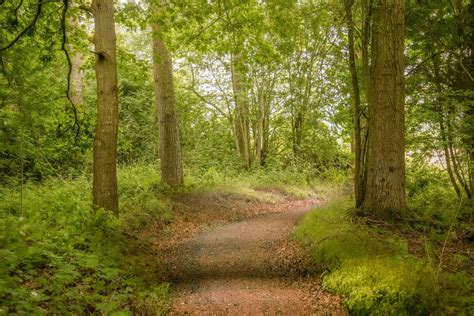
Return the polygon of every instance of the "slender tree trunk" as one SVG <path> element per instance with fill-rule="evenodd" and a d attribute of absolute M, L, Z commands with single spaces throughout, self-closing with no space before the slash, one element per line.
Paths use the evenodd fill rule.
<path fill-rule="evenodd" d="M 94 208 L 101 208 L 118 213 L 118 202 L 116 168 L 117 142 L 118 120 L 118 96 L 116 62 L 116 40 L 114 18 L 114 11 L 113 0 L 94 0 L 92 4 L 92 10 L 94 15 L 95 27 L 94 41 L 95 45 L 96 63 L 97 98 L 97 123 L 95 133 L 94 145 L 93 180 L 93 202 Z"/>
<path fill-rule="evenodd" d="M 256 156 L 258 166 L 264 166 L 267 154 L 268 149 L 269 127 L 269 119 L 270 113 L 271 97 L 275 82 L 275 77 L 271 78 L 268 77 L 268 73 L 266 73 L 262 79 L 262 86 L 258 103 L 259 107 L 257 132 L 256 147 L 257 148 L 256 152 L 257 152 Z"/>
<path fill-rule="evenodd" d="M 368 159 L 367 189 L 363 207 L 369 210 L 381 218 L 394 219 L 406 213 L 405 194 L 404 120 L 404 100 L 405 96 L 404 85 L 404 0 L 376 0 L 374 7 L 374 14 L 372 42 L 371 87 L 369 102 L 369 120 Z"/>
<path fill-rule="evenodd" d="M 302 109 L 298 109 L 296 116 L 294 119 L 293 130 L 293 152 L 295 157 L 300 157 L 301 155 L 301 149 L 303 134 L 304 114 L 303 115 Z"/>
<path fill-rule="evenodd" d="M 370 79 L 369 47 L 372 34 L 371 35 L 372 27 L 371 29 L 373 10 L 373 0 L 362 0 L 362 9 L 363 15 L 361 49 L 362 47 L 362 71 L 363 75 L 362 77 L 363 89 L 367 105 L 369 104 L 371 90 Z M 361 133 L 361 163 L 360 168 L 361 182 L 360 182 L 363 192 L 358 192 L 363 195 L 361 199 L 363 206 L 363 201 L 365 198 L 367 187 L 368 163 L 369 158 L 368 143 L 368 136 L 370 132 L 367 120 L 362 120 L 362 108 L 360 113 Z M 361 125 L 364 121 L 365 126 Z"/>
<path fill-rule="evenodd" d="M 255 140 L 256 144 L 256 163 L 257 167 L 263 166 L 263 151 L 264 133 L 263 128 L 264 130 L 265 110 L 265 104 L 266 100 L 265 95 L 265 78 L 262 78 L 263 82 L 262 81 L 262 86 L 260 90 L 258 101 L 258 112 L 256 138 Z"/>
<path fill-rule="evenodd" d="M 437 100 L 439 104 L 439 122 L 440 132 L 443 150 L 445 158 L 446 167 L 450 180 L 457 195 L 460 199 L 462 194 L 453 172 L 452 163 L 452 158 L 450 154 L 446 132 L 443 107 L 441 98 L 438 98 Z M 433 59 L 433 70 L 435 82 L 436 87 L 438 91 L 442 91 L 441 79 L 440 74 L 439 63 L 439 59 L 437 55 Z M 448 116 L 448 120 L 450 119 Z"/>
<path fill-rule="evenodd" d="M 354 191 L 356 203 L 356 207 L 359 208 L 362 204 L 364 196 L 364 188 L 362 185 L 363 181 L 362 164 L 363 166 L 362 155 L 361 122 L 361 116 L 360 103 L 361 105 L 359 83 L 357 72 L 354 48 L 354 27 L 352 17 L 352 7 L 355 0 L 346 0 L 345 3 L 346 16 L 348 25 L 348 35 L 349 57 L 349 67 L 351 76 L 353 107 L 353 120 L 354 124 L 353 139 L 353 149 L 355 158 L 354 161 Z"/>
<path fill-rule="evenodd" d="M 66 45 L 71 61 L 70 89 L 69 93 L 69 97 L 77 110 L 81 107 L 84 102 L 84 97 L 83 90 L 81 69 L 82 65 L 83 57 L 84 57 L 80 49 L 74 45 L 70 43 L 66 44 Z M 67 19 L 67 29 L 72 30 L 80 27 L 79 22 L 76 18 L 68 16 Z M 74 37 L 74 34 L 72 32 L 68 32 L 67 37 Z M 71 7 L 75 1 L 69 0 Z"/>
<path fill-rule="evenodd" d="M 179 130 L 176 107 L 176 102 L 174 89 L 172 63 L 171 55 L 164 44 L 161 39 L 159 25 L 154 24 L 153 29 L 153 46 L 154 68 L 155 96 L 155 100 L 157 109 L 159 133 L 161 172 L 162 181 L 174 188 L 181 186 L 184 180 L 181 153 Z"/>
<path fill-rule="evenodd" d="M 69 97 L 76 108 L 79 108 L 84 103 L 83 90 L 83 85 L 82 78 L 81 69 L 83 62 L 83 54 L 78 48 L 71 44 L 67 44 L 67 48 L 69 52 L 71 61 L 70 87 L 70 93 Z M 68 17 L 67 21 L 70 29 L 78 28 L 80 23 L 74 18 Z M 72 36 L 75 34 L 68 34 L 68 36 Z"/>
<path fill-rule="evenodd" d="M 447 143 L 452 163 L 454 174 L 461 186 L 464 190 L 469 200 L 472 196 L 469 185 L 462 173 L 462 168 L 459 164 L 458 159 L 458 155 L 454 149 L 453 144 L 453 130 L 451 122 L 451 118 L 453 117 L 453 113 L 452 109 L 448 109 L 447 128 Z"/>
<path fill-rule="evenodd" d="M 465 123 L 467 132 L 466 143 L 468 154 L 468 168 L 469 186 L 471 194 L 471 201 L 472 209 L 474 209 L 474 102 L 470 101 L 467 105 L 465 113 Z M 469 29 L 470 31 L 468 39 L 470 55 L 468 57 L 466 61 L 466 68 L 468 73 L 465 73 L 464 77 L 470 91 L 474 91 L 474 80 L 471 79 L 474 77 L 474 0 L 471 0 L 467 12 L 470 17 L 470 22 Z"/>
<path fill-rule="evenodd" d="M 373 0 L 363 0 L 363 7 L 362 44 L 362 59 L 363 79 L 364 89 L 367 101 L 369 103 L 370 95 L 370 76 L 369 53 L 369 48 L 371 36 L 371 25 L 373 10 Z"/>
<path fill-rule="evenodd" d="M 251 165 L 250 140 L 249 125 L 249 109 L 247 92 L 245 88 L 245 84 L 243 78 L 244 74 L 239 56 L 231 55 L 231 71 L 232 81 L 235 103 L 235 120 L 234 118 L 235 125 L 236 137 L 238 141 L 237 151 L 242 159 L 244 168 L 249 169 Z"/>
<path fill-rule="evenodd" d="M 263 140 L 262 149 L 262 165 L 265 165 L 266 160 L 268 153 L 269 144 L 270 126 L 270 112 L 271 100 L 270 97 L 264 105 L 264 114 L 263 125 L 263 129 L 262 142 Z"/>
<path fill-rule="evenodd" d="M 71 92 L 70 96 L 71 100 L 77 108 L 84 104 L 83 90 L 82 75 L 80 71 L 82 64 L 82 60 L 83 56 L 79 51 L 72 49 L 71 64 Z"/>
<path fill-rule="evenodd" d="M 442 138 L 442 143 L 445 159 L 447 171 L 451 182 L 456 193 L 459 198 L 461 197 L 461 191 L 456 181 L 453 171 L 451 163 L 451 157 L 450 153 L 448 149 L 448 141 L 446 135 L 446 131 L 444 125 L 444 120 L 442 111 L 441 110 L 440 116 L 440 120 L 439 122 L 441 138 Z"/>

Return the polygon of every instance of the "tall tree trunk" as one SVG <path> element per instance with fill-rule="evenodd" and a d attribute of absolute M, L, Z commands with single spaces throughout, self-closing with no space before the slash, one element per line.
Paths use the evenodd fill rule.
<path fill-rule="evenodd" d="M 259 90 L 258 103 L 258 107 L 257 130 L 255 143 L 256 149 L 256 162 L 257 166 L 264 166 L 267 154 L 268 149 L 269 127 L 270 106 L 271 104 L 272 98 L 271 98 L 275 83 L 275 76 L 271 76 L 267 70 L 260 76 L 262 77 L 261 86 Z"/>
<path fill-rule="evenodd" d="M 237 151 L 241 158 L 245 169 L 249 169 L 251 165 L 250 138 L 249 127 L 249 108 L 247 92 L 245 88 L 244 75 L 244 71 L 239 56 L 231 54 L 231 70 L 232 82 L 235 104 L 235 113 L 234 118 L 237 143 Z"/>
<path fill-rule="evenodd" d="M 70 97 L 72 101 L 76 107 L 80 107 L 84 103 L 83 90 L 82 75 L 80 69 L 82 66 L 82 57 L 83 59 L 82 53 L 72 48 L 71 55 L 71 78 L 70 76 L 71 82 L 71 90 Z"/>
<path fill-rule="evenodd" d="M 460 160 L 457 153 L 454 149 L 453 133 L 453 129 L 451 121 L 454 115 L 452 107 L 448 107 L 448 117 L 446 122 L 447 128 L 447 143 L 452 163 L 454 173 L 457 179 L 461 186 L 464 190 L 468 199 L 471 199 L 472 197 L 469 184 L 469 180 L 466 180 L 462 171 L 462 167 L 458 160 Z"/>
<path fill-rule="evenodd" d="M 363 177 L 362 166 L 363 168 L 362 151 L 361 124 L 361 116 L 360 103 L 361 105 L 359 83 L 357 72 L 354 48 L 354 27 L 352 17 L 352 7 L 355 0 L 345 0 L 345 8 L 348 27 L 349 64 L 350 74 L 351 74 L 353 110 L 353 116 L 354 128 L 353 135 L 354 167 L 354 191 L 356 203 L 356 207 L 359 208 L 362 204 L 364 196 L 364 187 L 362 186 L 363 182 L 362 175 Z"/>
<path fill-rule="evenodd" d="M 83 62 L 83 55 L 80 49 L 71 44 L 67 44 L 67 48 L 69 52 L 70 56 L 71 63 L 70 86 L 70 93 L 69 97 L 76 108 L 79 108 L 84 103 L 83 90 L 83 85 L 82 78 L 81 69 Z M 80 26 L 76 18 L 68 17 L 67 20 L 70 29 L 77 28 Z M 72 36 L 75 34 L 68 34 L 68 36 Z"/>
<path fill-rule="evenodd" d="M 367 106 L 369 104 L 371 88 L 370 83 L 370 77 L 369 48 L 372 35 L 372 30 L 373 0 L 362 0 L 362 12 L 363 12 L 361 48 L 362 48 L 362 77 L 363 89 L 365 96 Z M 360 173 L 361 177 L 361 187 L 363 188 L 363 192 L 358 192 L 363 195 L 361 199 L 363 206 L 363 201 L 365 198 L 367 187 L 368 163 L 369 156 L 368 147 L 368 136 L 370 131 L 367 120 L 368 119 L 362 120 L 363 110 L 361 109 L 360 115 L 361 131 L 361 169 Z M 365 126 L 361 125 L 365 122 Z"/>
<path fill-rule="evenodd" d="M 470 101 L 467 105 L 465 112 L 466 113 L 465 118 L 466 131 L 467 136 L 465 141 L 468 154 L 468 179 L 471 196 L 471 201 L 472 209 L 474 209 L 474 102 Z M 471 0 L 466 14 L 470 17 L 469 29 L 470 31 L 468 39 L 470 53 L 466 61 L 466 73 L 464 73 L 464 78 L 470 91 L 474 90 L 474 16 L 474 0 Z"/>
<path fill-rule="evenodd" d="M 398 0 L 376 0 L 374 7 L 374 19 L 372 41 L 371 88 L 369 102 L 369 135 L 367 189 L 363 207 L 369 210 L 381 218 L 394 219 L 405 214 L 406 209 L 405 194 L 405 168 L 404 145 L 404 99 L 405 95 L 404 86 L 404 1 Z"/>
<path fill-rule="evenodd" d="M 446 134 L 446 130 L 444 124 L 444 119 L 442 109 L 440 112 L 440 119 L 439 123 L 443 149 L 444 153 L 447 171 L 451 182 L 456 193 L 459 198 L 461 197 L 461 191 L 457 183 L 456 179 L 454 175 L 451 160 L 452 162 L 450 153 L 448 149 L 448 142 Z"/>
<path fill-rule="evenodd" d="M 153 48 L 154 68 L 155 100 L 157 109 L 159 133 L 161 172 L 161 177 L 163 182 L 175 188 L 181 186 L 184 180 L 181 153 L 179 130 L 176 107 L 176 102 L 174 89 L 172 63 L 171 55 L 162 41 L 160 33 L 160 27 L 155 23 L 153 26 Z"/>
<path fill-rule="evenodd" d="M 362 40 L 362 59 L 363 81 L 365 94 L 367 102 L 369 102 L 370 96 L 370 77 L 369 50 L 371 35 L 371 25 L 373 10 L 373 0 L 363 0 L 362 7 L 363 11 Z"/>
<path fill-rule="evenodd" d="M 92 4 L 95 26 L 95 32 L 94 37 L 96 60 L 97 102 L 97 123 L 95 132 L 93 166 L 93 202 L 94 208 L 101 208 L 118 213 L 118 202 L 116 168 L 117 142 L 118 120 L 118 96 L 116 62 L 116 40 L 114 18 L 114 9 L 113 0 L 94 0 Z"/>
<path fill-rule="evenodd" d="M 442 144 L 446 165 L 446 167 L 450 180 L 457 195 L 459 199 L 462 194 L 453 172 L 452 161 L 453 158 L 450 154 L 448 143 L 448 139 L 444 119 L 444 112 L 441 98 L 438 97 L 437 100 L 439 108 L 439 122 L 440 132 Z M 438 91 L 442 91 L 443 90 L 441 82 L 440 70 L 439 65 L 439 58 L 437 54 L 433 58 L 433 69 L 435 85 Z M 450 119 L 448 116 L 448 120 Z"/>
<path fill-rule="evenodd" d="M 264 132 L 265 108 L 266 97 L 265 96 L 265 75 L 263 75 L 262 81 L 262 87 L 261 87 L 258 99 L 258 114 L 257 121 L 256 140 L 255 138 L 256 146 L 256 163 L 257 167 L 262 166 L 264 161 L 263 158 L 263 152 Z"/>
<path fill-rule="evenodd" d="M 303 134 L 304 114 L 302 111 L 302 109 L 298 109 L 293 123 L 293 152 L 295 157 L 300 157 L 301 155 L 301 149 Z"/>

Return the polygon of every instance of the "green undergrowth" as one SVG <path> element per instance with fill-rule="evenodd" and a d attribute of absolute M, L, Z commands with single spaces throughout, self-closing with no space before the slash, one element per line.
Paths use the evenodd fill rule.
<path fill-rule="evenodd" d="M 281 194 L 290 196 L 296 198 L 306 198 L 327 196 L 339 189 L 341 185 L 348 179 L 344 172 L 333 170 L 328 171 L 318 177 L 314 177 L 314 171 L 309 167 L 291 165 L 284 169 L 271 168 L 271 166 L 260 169 L 254 169 L 244 172 L 235 173 L 231 171 L 224 171 L 211 168 L 204 170 L 188 170 L 185 180 L 185 190 L 199 192 L 212 192 L 220 194 L 236 194 L 265 202 L 279 202 L 282 197 L 276 197 L 271 191 L 276 191 Z"/>
<path fill-rule="evenodd" d="M 352 205 L 351 199 L 337 199 L 322 208 L 318 208 L 307 215 L 295 231 L 295 237 L 309 248 L 316 262 L 320 263 L 324 271 L 323 276 L 323 288 L 343 296 L 350 312 L 356 315 L 425 315 L 438 311 L 443 301 L 439 285 L 435 277 L 435 272 L 429 262 L 409 254 L 406 241 L 385 229 L 367 226 L 364 220 L 352 217 L 349 210 Z"/>
<path fill-rule="evenodd" d="M 441 168 L 424 164 L 416 165 L 409 162 L 407 172 L 407 202 L 413 218 L 409 226 L 404 228 L 412 234 L 419 236 L 424 239 L 424 251 L 426 259 L 435 266 L 437 271 L 444 267 L 450 272 L 438 273 L 437 282 L 443 290 L 443 294 L 446 300 L 442 313 L 455 315 L 474 315 L 474 281 L 472 277 L 472 262 L 470 262 L 469 252 L 472 252 L 472 235 L 474 231 L 473 222 L 474 209 L 464 193 L 461 198 L 457 197 L 446 172 Z"/>
<path fill-rule="evenodd" d="M 160 172 L 156 164 L 138 164 L 120 167 L 118 171 L 120 216 L 116 217 L 109 213 L 101 210 L 93 212 L 91 208 L 91 178 L 85 176 L 66 179 L 51 178 L 38 183 L 27 181 L 23 187 L 13 183 L 0 188 L 0 314 L 96 314 L 113 315 L 146 314 L 155 315 L 164 313 L 167 308 L 169 285 L 156 283 L 156 276 L 147 271 L 135 269 L 131 263 L 140 260 L 140 255 L 145 254 L 148 241 L 138 237 L 142 228 L 156 220 L 167 222 L 173 221 L 171 190 L 160 183 Z M 234 174 L 212 169 L 197 173 L 187 170 L 184 192 L 213 192 L 217 194 L 233 194 L 265 202 L 279 202 L 270 191 L 274 190 L 296 197 L 307 197 L 332 191 L 324 182 L 309 182 L 309 175 L 294 168 L 282 171 L 252 170 L 244 173 Z"/>
<path fill-rule="evenodd" d="M 144 223 L 157 218 L 170 218 L 170 210 L 163 196 L 166 189 L 160 186 L 158 172 L 152 167 L 138 166 L 119 170 L 119 189 L 121 214 L 119 218 L 101 210 L 92 213 L 91 206 L 91 180 L 86 178 L 78 178 L 71 180 L 50 179 L 40 184 L 30 183 L 24 184 L 22 200 L 19 186 L 0 189 L 0 315 L 13 314 L 105 314 L 109 315 L 158 314 L 166 311 L 168 284 L 156 284 L 129 265 L 126 259 L 132 252 L 129 241 Z"/>

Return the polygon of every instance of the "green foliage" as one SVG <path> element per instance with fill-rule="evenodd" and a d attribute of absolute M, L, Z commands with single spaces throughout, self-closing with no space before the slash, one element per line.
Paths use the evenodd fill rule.
<path fill-rule="evenodd" d="M 118 144 L 120 219 L 101 211 L 91 214 L 90 181 L 92 148 L 96 111 L 94 54 L 89 53 L 92 21 L 73 2 L 70 6 L 68 28 L 69 45 L 82 54 L 83 105 L 77 108 L 81 134 L 76 139 L 72 108 L 65 98 L 67 66 L 61 47 L 60 1 L 45 1 L 40 19 L 15 45 L 0 54 L 0 278 L 0 312 L 73 314 L 128 312 L 138 314 L 160 314 L 166 307 L 167 286 L 146 284 L 123 262 L 132 236 L 144 225 L 157 218 L 167 221 L 173 219 L 167 196 L 170 189 L 161 185 L 157 163 L 158 135 L 153 93 L 150 23 L 158 22 L 174 62 L 175 88 L 187 190 L 219 190 L 241 194 L 253 199 L 272 201 L 272 196 L 257 189 L 274 188 L 295 196 L 306 197 L 317 191 L 327 196 L 333 188 L 322 183 L 328 181 L 340 185 L 347 182 L 351 163 L 352 119 L 346 38 L 341 2 L 281 0 L 265 1 L 170 1 L 160 15 L 147 14 L 145 4 L 128 2 L 116 7 L 117 57 L 119 88 L 119 140 Z M 410 159 L 407 172 L 407 199 L 416 228 L 438 242 L 454 237 L 458 228 L 470 229 L 472 210 L 465 197 L 459 203 L 445 171 L 432 165 L 445 145 L 451 145 L 460 174 L 468 180 L 472 169 L 473 118 L 472 65 L 466 52 L 472 51 L 472 4 L 468 1 L 408 1 L 407 6 L 407 72 L 406 141 Z M 315 258 L 330 270 L 323 280 L 326 288 L 345 295 L 351 310 L 357 313 L 422 313 L 436 306 L 428 296 L 432 273 L 425 263 L 407 255 L 407 244 L 386 231 L 371 229 L 345 212 L 352 202 L 343 200 L 307 217 L 297 232 L 297 236 L 312 246 Z M 254 154 L 260 101 L 268 102 L 268 134 L 265 166 L 244 171 L 236 151 L 233 133 L 235 108 L 231 76 L 230 53 L 239 53 L 249 100 L 250 140 Z M 0 48 L 10 42 L 34 17 L 37 1 L 1 1 L 0 24 Z M 439 280 L 470 294 L 470 282 L 462 271 Z M 362 97 L 363 116 L 367 116 L 363 72 L 358 68 Z M 354 6 L 354 21 L 362 31 L 362 6 Z M 473 302 L 464 294 L 449 297 L 467 306 Z M 455 264 L 464 265 L 467 259 L 460 254 L 452 259 Z M 26 181 L 21 198 L 19 185 Z M 441 124 L 445 124 L 445 136 L 441 131 Z M 454 223 L 454 231 L 446 232 Z M 436 247 L 428 242 L 426 248 Z"/>
<path fill-rule="evenodd" d="M 110 213 L 99 210 L 93 213 L 91 208 L 90 191 L 90 181 L 85 178 L 70 180 L 49 179 L 40 185 L 29 183 L 23 189 L 24 195 L 22 204 L 18 190 L 11 188 L 3 188 L 1 193 L 0 208 L 0 255 L 2 259 L 0 270 L 0 300 L 2 308 L 0 313 L 37 314 L 81 314 L 97 312 L 108 314 L 120 311 L 130 315 L 135 304 L 139 310 L 165 311 L 168 288 L 166 285 L 150 285 L 143 280 L 125 262 L 128 246 L 126 237 L 148 221 L 163 217 L 169 217 L 169 210 L 163 202 L 149 198 L 159 191 L 157 172 L 151 167 L 133 167 L 120 170 L 120 194 L 123 202 L 121 217 L 117 218 Z"/>
<path fill-rule="evenodd" d="M 159 218 L 167 220 L 171 219 L 171 207 L 167 199 L 170 189 L 161 184 L 160 180 L 159 167 L 155 165 L 136 164 L 125 167 L 118 170 L 118 177 L 120 185 L 118 190 L 120 203 L 121 219 L 127 230 L 132 232 L 137 230 L 153 220 Z"/>
<path fill-rule="evenodd" d="M 434 273 L 427 263 L 408 254 L 406 242 L 389 232 L 385 230 L 367 226 L 362 220 L 354 218 L 348 210 L 352 203 L 350 199 L 342 199 L 331 203 L 320 209 L 315 210 L 307 215 L 295 231 L 295 236 L 310 248 L 312 254 L 316 261 L 321 263 L 326 270 L 323 279 L 323 287 L 343 296 L 350 311 L 357 315 L 422 315 L 436 310 L 439 305 L 439 298 L 438 287 L 434 280 Z"/>
<path fill-rule="evenodd" d="M 346 175 L 342 172 L 330 169 L 323 177 L 316 177 L 317 174 L 310 164 L 306 164 L 299 162 L 295 162 L 284 166 L 282 162 L 272 159 L 267 163 L 265 167 L 252 169 L 248 171 L 244 172 L 235 167 L 235 165 L 227 169 L 225 165 L 220 167 L 211 167 L 207 169 L 199 168 L 191 168 L 187 170 L 185 181 L 188 188 L 195 189 L 204 189 L 213 190 L 226 187 L 232 188 L 240 186 L 257 189 L 266 188 L 271 188 L 278 189 L 284 192 L 293 193 L 299 196 L 298 191 L 304 191 L 308 189 L 320 187 L 320 183 L 335 183 L 339 184 L 343 182 L 347 179 Z M 341 181 L 338 183 L 332 180 L 337 178 Z M 325 184 L 322 188 L 328 188 Z"/>
<path fill-rule="evenodd" d="M 472 213 L 471 202 L 465 199 L 459 200 L 456 195 L 448 176 L 445 171 L 435 166 L 425 164 L 417 165 L 412 163 L 408 165 L 406 182 L 408 207 L 412 210 L 413 214 L 417 216 L 426 223 L 435 228 L 441 229 L 440 233 L 449 228 L 453 221 L 465 217 L 469 217 Z"/>

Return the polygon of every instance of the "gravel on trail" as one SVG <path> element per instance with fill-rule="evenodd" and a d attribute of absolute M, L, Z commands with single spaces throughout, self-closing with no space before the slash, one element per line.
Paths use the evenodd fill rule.
<path fill-rule="evenodd" d="M 156 274 L 173 285 L 173 291 L 169 315 L 348 315 L 339 296 L 322 291 L 320 284 L 320 272 L 303 248 L 295 241 L 291 240 L 291 232 L 298 221 L 309 210 L 322 203 L 321 199 L 298 199 L 287 196 L 275 191 L 276 202 L 264 202 L 246 199 L 236 196 L 219 197 L 194 195 L 181 197 L 175 201 L 177 206 L 176 217 L 163 234 L 163 227 L 151 227 L 145 234 L 150 238 L 155 230 L 156 240 L 153 253 L 145 264 L 155 264 Z"/>

